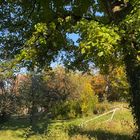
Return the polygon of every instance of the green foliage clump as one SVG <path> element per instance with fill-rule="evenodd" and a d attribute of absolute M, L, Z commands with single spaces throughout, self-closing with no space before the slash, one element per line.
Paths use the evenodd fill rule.
<path fill-rule="evenodd" d="M 82 113 L 81 110 L 80 104 L 76 101 L 72 100 L 68 101 L 66 101 L 60 105 L 58 105 L 56 111 L 57 109 L 57 118 L 60 119 L 66 119 L 80 117 Z"/>
<path fill-rule="evenodd" d="M 81 110 L 84 115 L 88 115 L 93 113 L 92 112 L 97 102 L 97 98 L 94 94 L 92 87 L 90 83 L 86 83 L 85 82 L 84 87 L 81 94 Z"/>

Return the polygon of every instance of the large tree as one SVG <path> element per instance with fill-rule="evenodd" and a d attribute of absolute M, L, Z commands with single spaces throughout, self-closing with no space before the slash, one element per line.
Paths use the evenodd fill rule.
<path fill-rule="evenodd" d="M 71 0 L 67 1 L 63 0 L 62 1 L 52 0 L 22 0 L 18 1 L 6 0 L 2 0 L 0 7 L 0 17 L 1 15 L 0 24 L 1 22 L 0 30 L 0 54 L 2 62 L 6 62 L 6 60 L 11 60 L 15 64 L 26 66 L 33 69 L 36 67 L 42 68 L 50 65 L 51 61 L 53 60 L 62 52 L 61 54 L 65 52 L 69 53 L 67 59 L 69 62 L 65 64 L 70 67 L 70 64 L 83 70 L 87 69 L 88 64 L 92 62 L 105 72 L 110 72 L 110 65 L 113 68 L 115 64 L 125 64 L 128 80 L 130 84 L 130 92 L 131 98 L 130 102 L 136 123 L 138 127 L 136 138 L 140 140 L 140 110 L 139 106 L 140 98 L 140 55 L 139 57 L 140 49 L 139 45 L 140 43 L 140 30 L 139 26 L 140 20 L 140 4 L 139 0 Z M 67 33 L 70 33 L 75 32 L 80 35 L 79 46 L 74 46 L 74 43 L 67 37 Z"/>

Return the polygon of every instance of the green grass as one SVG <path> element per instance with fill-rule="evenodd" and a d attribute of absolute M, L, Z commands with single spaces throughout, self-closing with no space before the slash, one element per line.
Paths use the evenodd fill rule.
<path fill-rule="evenodd" d="M 53 121 L 41 120 L 37 123 L 36 122 L 36 127 L 32 130 L 27 119 L 12 119 L 8 122 L 1 126 L 0 136 L 0 140 L 27 140 L 25 139 L 32 140 L 130 140 L 131 137 L 133 133 L 134 129 L 132 116 L 130 110 L 127 109 L 117 110 L 112 121 L 105 121 L 110 118 L 111 114 L 108 115 L 89 122 L 81 128 L 81 127 L 78 126 L 83 122 L 96 116 L 80 118 L 69 120 L 57 120 Z M 118 103 L 113 103 L 113 105 L 118 105 Z M 122 104 L 125 105 L 127 104 Z"/>

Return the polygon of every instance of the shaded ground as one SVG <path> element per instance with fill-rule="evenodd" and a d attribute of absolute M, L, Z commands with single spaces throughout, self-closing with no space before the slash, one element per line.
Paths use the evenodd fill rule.
<path fill-rule="evenodd" d="M 92 116 L 93 117 L 75 119 L 71 120 L 61 120 L 49 121 L 46 119 L 42 120 L 42 119 L 35 123 L 34 127 L 32 130 L 29 123 L 29 119 L 25 118 L 19 118 L 21 119 L 14 118 L 0 126 L 1 129 L 0 134 L 0 140 L 23 140 L 27 139 L 32 140 L 130 140 L 134 129 L 132 116 L 130 111 L 126 109 L 116 112 L 116 113 L 112 121 L 105 122 L 109 117 L 110 119 L 110 115 L 101 118 L 97 120 L 91 121 L 81 128 L 79 125 L 80 124 L 85 121 L 94 117 Z"/>

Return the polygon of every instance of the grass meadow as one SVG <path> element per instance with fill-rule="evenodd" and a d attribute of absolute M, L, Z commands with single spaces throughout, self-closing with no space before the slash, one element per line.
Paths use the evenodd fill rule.
<path fill-rule="evenodd" d="M 92 120 L 94 117 L 99 116 L 97 115 L 96 115 L 88 117 L 84 117 L 75 119 L 67 120 L 49 120 L 45 118 L 36 121 L 34 128 L 31 128 L 31 127 L 27 118 L 18 118 L 14 117 L 12 118 L 7 122 L 2 125 L 1 126 L 0 136 L 0 140 L 130 140 L 132 136 L 134 130 L 133 121 L 133 117 L 132 117 L 130 109 L 129 109 L 125 107 L 118 110 L 116 111 L 114 115 L 112 120 L 108 120 L 110 119 L 112 114 L 110 114 L 97 118 L 99 119 Z M 126 106 L 126 104 L 118 104 L 116 105 L 121 105 Z M 88 120 L 91 120 L 90 122 L 84 123 Z M 82 122 L 84 124 L 81 126 Z"/>

